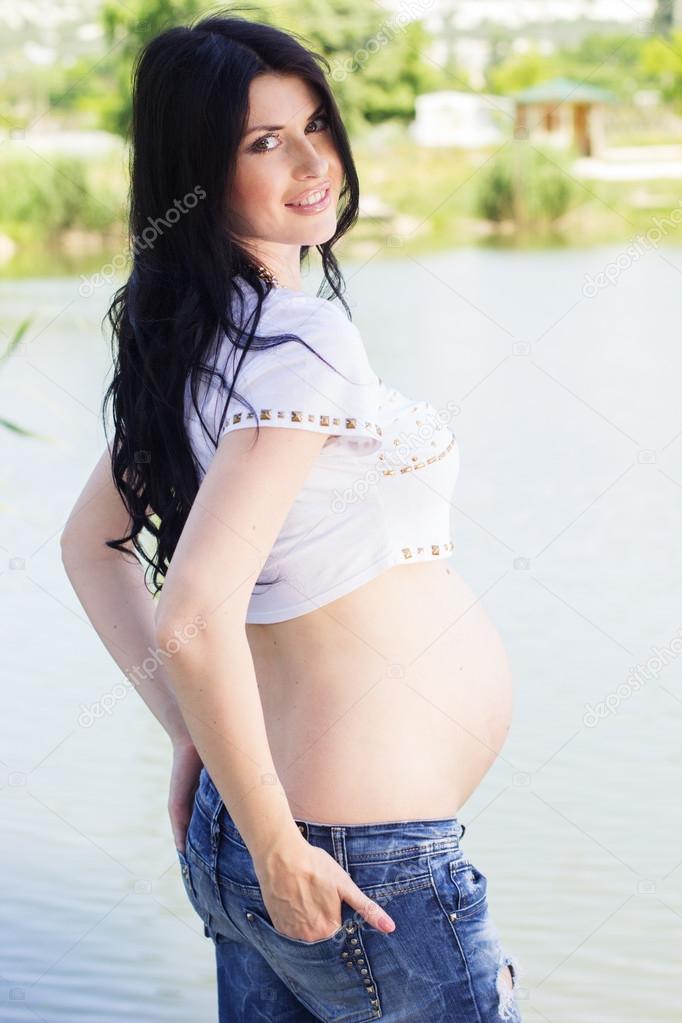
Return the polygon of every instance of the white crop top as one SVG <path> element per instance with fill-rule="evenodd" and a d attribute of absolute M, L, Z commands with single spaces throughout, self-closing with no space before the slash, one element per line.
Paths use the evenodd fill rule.
<path fill-rule="evenodd" d="M 290 289 L 275 287 L 264 300 L 256 334 L 263 337 L 293 332 L 341 372 L 337 373 L 296 339 L 256 351 L 252 346 L 243 359 L 234 389 L 255 408 L 260 429 L 282 427 L 328 434 L 328 438 L 291 507 L 254 588 L 248 608 L 246 623 L 272 623 L 298 617 L 352 591 L 394 565 L 450 557 L 453 549 L 450 524 L 451 496 L 459 471 L 459 445 L 447 424 L 451 411 L 437 411 L 429 402 L 411 399 L 384 383 L 371 368 L 360 332 L 337 304 Z M 191 400 L 188 379 L 185 405 L 188 436 L 202 478 L 215 451 L 199 420 Z M 215 438 L 228 391 L 216 375 L 208 387 L 203 383 L 198 396 L 203 417 Z M 255 428 L 255 416 L 233 393 L 220 436 L 237 429 Z M 215 363 L 229 387 L 242 351 L 222 334 Z M 256 302 L 252 287 L 239 276 L 248 315 Z"/>

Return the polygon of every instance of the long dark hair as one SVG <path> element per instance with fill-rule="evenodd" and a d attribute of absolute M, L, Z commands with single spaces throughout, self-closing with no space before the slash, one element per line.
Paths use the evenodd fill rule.
<path fill-rule="evenodd" d="M 103 400 L 103 419 L 110 401 L 113 407 L 112 476 L 130 517 L 129 532 L 121 538 L 105 540 L 108 547 L 130 554 L 130 541 L 149 568 L 157 595 L 201 482 L 185 424 L 185 386 L 190 379 L 194 408 L 200 375 L 214 371 L 204 362 L 221 331 L 243 350 L 226 398 L 223 419 L 246 351 L 266 339 L 275 344 L 303 340 L 292 333 L 264 339 L 255 335 L 264 301 L 272 285 L 260 277 L 251 258 L 231 232 L 230 194 L 239 145 L 247 123 L 249 85 L 255 77 L 268 72 L 295 74 L 318 92 L 345 175 L 334 237 L 315 247 L 320 254 L 324 276 L 317 297 L 340 299 L 350 318 L 350 311 L 342 293 L 346 286 L 331 248 L 357 221 L 359 185 L 348 137 L 321 64 L 329 73 L 330 63 L 286 32 L 231 14 L 211 15 L 189 26 L 168 28 L 150 41 L 138 55 L 133 73 L 129 227 L 132 268 L 127 282 L 116 292 L 105 317 L 111 325 L 114 375 Z M 238 274 L 256 291 L 256 304 L 248 332 L 232 316 Z M 155 549 L 149 553 L 138 537 L 144 528 L 155 538 Z M 301 267 L 309 254 L 309 246 L 301 246 Z"/>

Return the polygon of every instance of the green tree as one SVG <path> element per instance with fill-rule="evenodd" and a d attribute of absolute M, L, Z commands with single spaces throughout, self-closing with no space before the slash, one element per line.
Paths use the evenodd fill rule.
<path fill-rule="evenodd" d="M 647 39 L 629 33 L 592 33 L 582 38 L 576 46 L 562 48 L 556 55 L 556 74 L 610 90 L 624 99 L 629 99 L 633 92 L 646 83 L 641 64 L 642 53 Z"/>
<path fill-rule="evenodd" d="M 413 117 L 415 95 L 448 86 L 448 75 L 434 66 L 423 55 L 430 41 L 427 31 L 419 20 L 404 23 L 402 14 L 359 0 L 285 0 L 272 8 L 256 0 L 248 4 L 208 6 L 198 0 L 137 0 L 123 6 L 108 0 L 102 12 L 108 45 L 117 55 L 115 99 L 104 113 L 107 128 L 125 136 L 130 120 L 130 74 L 136 53 L 148 40 L 170 25 L 189 24 L 198 14 L 217 13 L 246 17 L 291 32 L 305 45 L 326 57 L 331 66 L 331 84 L 347 125 L 351 133 L 367 124 L 393 117 L 407 121 Z"/>
<path fill-rule="evenodd" d="M 556 66 L 553 60 L 534 48 L 525 53 L 513 55 L 495 65 L 489 67 L 487 76 L 489 87 L 493 92 L 504 95 L 525 89 L 550 78 L 556 74 Z"/>
<path fill-rule="evenodd" d="M 489 162 L 478 177 L 475 208 L 478 215 L 495 223 L 513 221 L 519 230 L 542 230 L 551 225 L 569 210 L 578 190 L 566 166 L 566 159 L 553 151 L 546 152 L 526 142 L 515 142 L 511 148 L 506 148 Z"/>
<path fill-rule="evenodd" d="M 101 127 L 125 137 L 129 131 L 131 112 L 131 74 L 135 58 L 142 46 L 167 27 L 185 24 L 207 7 L 198 0 L 138 0 L 134 3 L 120 5 L 112 0 L 106 0 L 101 12 L 112 70 L 112 93 L 108 101 L 101 108 Z"/>
<path fill-rule="evenodd" d="M 118 63 L 115 52 L 107 53 L 95 63 L 89 58 L 81 57 L 68 67 L 59 69 L 60 75 L 50 86 L 48 94 L 50 109 L 58 113 L 63 125 L 71 120 L 81 128 L 85 126 L 110 128 L 117 108 L 116 86 L 118 71 Z"/>
<path fill-rule="evenodd" d="M 522 54 L 515 54 L 488 66 L 487 78 L 492 91 L 504 94 L 521 90 L 555 77 L 565 77 L 608 89 L 626 99 L 640 86 L 647 83 L 648 79 L 641 62 L 643 50 L 647 43 L 647 39 L 627 33 L 589 33 L 573 46 L 564 46 L 549 56 L 534 49 Z"/>
<path fill-rule="evenodd" d="M 642 54 L 641 63 L 643 72 L 648 75 L 661 92 L 664 99 L 672 103 L 678 112 L 682 112 L 682 29 L 676 29 L 668 41 L 658 37 L 650 39 L 645 43 Z"/>

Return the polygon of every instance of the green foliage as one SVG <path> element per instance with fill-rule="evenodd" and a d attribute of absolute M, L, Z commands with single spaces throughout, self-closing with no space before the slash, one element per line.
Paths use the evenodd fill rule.
<path fill-rule="evenodd" d="M 101 110 L 100 125 L 104 129 L 126 138 L 129 134 L 131 115 L 131 78 L 135 60 L 140 50 L 147 42 L 166 28 L 187 24 L 199 13 L 210 13 L 210 7 L 197 0 L 138 0 L 122 5 L 112 0 L 106 0 L 101 13 L 111 64 L 111 91 L 108 102 Z"/>
<path fill-rule="evenodd" d="M 101 194 L 89 181 L 84 161 L 80 158 L 61 156 L 37 157 L 22 156 L 3 159 L 0 169 L 0 223 L 10 236 L 18 225 L 38 225 L 45 239 L 66 229 L 77 228 L 99 231 L 104 230 L 120 220 L 121 212 L 111 196 Z"/>
<path fill-rule="evenodd" d="M 488 76 L 488 86 L 493 92 L 504 95 L 530 87 L 555 75 L 555 63 L 550 59 L 536 50 L 529 50 L 527 53 L 513 55 L 490 68 Z"/>
<path fill-rule="evenodd" d="M 508 94 L 556 77 L 563 77 L 610 90 L 625 103 L 630 102 L 634 93 L 641 88 L 659 89 L 664 100 L 673 105 L 677 112 L 682 113 L 682 29 L 672 30 L 669 39 L 659 36 L 648 38 L 624 32 L 604 34 L 592 33 L 586 36 L 575 46 L 563 48 L 548 58 L 535 51 L 508 57 L 490 67 L 488 71 L 488 87 L 497 93 Z"/>
<path fill-rule="evenodd" d="M 480 172 L 479 185 L 475 200 L 475 206 L 477 214 L 485 219 L 498 223 L 515 218 L 515 190 L 512 164 L 506 150 L 492 160 L 485 169 Z"/>
<path fill-rule="evenodd" d="M 532 149 L 528 177 L 522 184 L 528 222 L 532 224 L 547 222 L 551 223 L 559 219 L 570 207 L 575 194 L 574 179 L 556 161 L 556 154 L 549 155 Z"/>
<path fill-rule="evenodd" d="M 647 39 L 625 32 L 613 33 L 592 33 L 586 36 L 574 47 L 567 47 L 558 52 L 556 62 L 557 74 L 598 87 L 610 90 L 627 101 L 633 92 L 649 83 L 647 76 L 642 73 L 641 56 Z"/>
<path fill-rule="evenodd" d="M 496 223 L 509 220 L 514 220 L 519 228 L 535 228 L 552 223 L 561 217 L 570 208 L 575 196 L 575 186 L 556 152 L 544 151 L 519 140 L 505 148 L 480 173 L 474 207 L 479 216 Z"/>
<path fill-rule="evenodd" d="M 285 0 L 273 7 L 256 0 L 248 4 L 207 5 L 196 0 L 132 0 L 124 6 L 108 0 L 102 14 L 108 44 L 116 52 L 112 99 L 102 118 L 102 127 L 125 136 L 130 122 L 130 75 L 135 57 L 143 45 L 166 27 L 192 23 L 198 15 L 218 13 L 243 17 L 281 28 L 298 38 L 304 45 L 325 57 L 331 65 L 330 82 L 351 135 L 370 124 L 392 118 L 408 121 L 414 116 L 414 99 L 417 94 L 440 88 L 452 87 L 451 79 L 422 56 L 430 41 L 422 22 L 414 21 L 405 24 L 402 15 L 361 0 Z"/>
<path fill-rule="evenodd" d="M 664 98 L 673 104 L 678 112 L 682 112 L 682 30 L 678 29 L 671 33 L 670 40 L 656 37 L 646 41 L 641 57 L 641 66 L 644 73 L 656 80 Z"/>
<path fill-rule="evenodd" d="M 552 55 L 545 55 L 534 49 L 522 54 L 514 54 L 489 67 L 487 78 L 489 88 L 496 93 L 509 94 L 557 77 L 564 77 L 608 89 L 627 101 L 636 89 L 649 85 L 656 85 L 656 65 L 644 66 L 642 56 L 648 44 L 646 39 L 632 34 L 619 32 L 606 34 L 594 33 L 584 36 L 575 46 L 565 46 Z"/>
<path fill-rule="evenodd" d="M 61 69 L 60 77 L 51 83 L 48 94 L 50 108 L 65 120 L 75 120 L 79 126 L 100 127 L 107 129 L 111 122 L 110 113 L 117 105 L 116 97 L 117 77 L 120 65 L 114 52 L 109 51 L 95 63 L 90 59 L 81 57 L 67 68 Z M 69 118 L 68 114 L 76 114 L 76 118 Z"/>

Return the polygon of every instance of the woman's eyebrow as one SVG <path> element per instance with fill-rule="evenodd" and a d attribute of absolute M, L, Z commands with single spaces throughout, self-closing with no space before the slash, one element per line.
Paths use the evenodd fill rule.
<path fill-rule="evenodd" d="M 245 137 L 256 131 L 261 130 L 272 131 L 285 129 L 286 125 L 258 125 L 248 129 L 245 133 Z M 322 103 L 310 114 L 310 118 L 317 116 L 320 112 L 324 110 L 324 104 Z"/>

